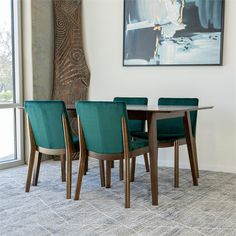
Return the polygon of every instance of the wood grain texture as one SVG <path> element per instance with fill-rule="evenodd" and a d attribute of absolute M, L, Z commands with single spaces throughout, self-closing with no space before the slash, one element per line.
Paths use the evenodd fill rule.
<path fill-rule="evenodd" d="M 35 153 L 34 167 L 33 174 L 33 180 L 32 184 L 33 186 L 37 186 L 38 182 L 39 173 L 40 169 L 42 154 L 43 153 L 39 153 L 37 150 Z"/>
<path fill-rule="evenodd" d="M 174 187 L 177 188 L 179 187 L 179 145 L 178 140 L 175 140 L 174 143 Z"/>
<path fill-rule="evenodd" d="M 83 100 L 87 99 L 89 83 L 90 79 L 90 73 L 86 61 L 83 48 L 82 36 L 81 21 L 81 0 L 53 0 L 55 32 L 54 65 L 53 99 L 63 100 L 67 104 L 73 104 L 77 100 Z"/>
<path fill-rule="evenodd" d="M 33 134 L 31 125 L 29 120 L 28 115 L 26 115 L 27 125 L 28 133 L 30 144 L 30 154 L 28 163 L 28 167 L 26 183 L 25 192 L 29 192 L 30 191 L 31 181 L 32 176 L 33 172 L 34 163 L 36 150 L 36 146 Z"/>
<path fill-rule="evenodd" d="M 126 121 L 124 117 L 123 116 L 121 120 L 122 122 L 122 130 L 123 142 L 124 150 L 125 168 L 125 208 L 130 208 L 130 157 L 129 148 L 128 139 L 127 126 Z"/>

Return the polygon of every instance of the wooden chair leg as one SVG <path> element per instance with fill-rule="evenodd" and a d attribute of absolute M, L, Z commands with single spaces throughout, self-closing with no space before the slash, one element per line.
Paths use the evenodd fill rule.
<path fill-rule="evenodd" d="M 41 161 L 42 154 L 37 151 L 35 153 L 34 167 L 33 176 L 33 181 L 32 185 L 37 187 L 39 174 Z"/>
<path fill-rule="evenodd" d="M 123 160 L 122 158 L 119 162 L 119 174 L 120 180 L 121 182 L 124 178 L 124 174 L 123 165 Z"/>
<path fill-rule="evenodd" d="M 177 139 L 174 143 L 174 187 L 177 188 L 179 187 L 179 146 L 178 141 Z"/>
<path fill-rule="evenodd" d="M 195 160 L 196 172 L 197 178 L 199 178 L 199 171 L 198 162 L 197 151 L 196 140 L 194 137 L 193 141 L 194 151 Z"/>
<path fill-rule="evenodd" d="M 61 176 L 62 182 L 65 182 L 66 180 L 66 166 L 65 155 L 61 155 L 60 157 L 61 161 Z"/>
<path fill-rule="evenodd" d="M 131 167 L 131 177 L 130 181 L 133 182 L 134 182 L 135 174 L 136 161 L 136 157 L 134 157 L 132 158 Z"/>
<path fill-rule="evenodd" d="M 116 167 L 114 165 L 114 161 L 111 161 L 111 168 L 112 168 Z"/>
<path fill-rule="evenodd" d="M 88 172 L 88 165 L 89 159 L 88 161 L 88 156 L 86 154 L 86 172 Z"/>
<path fill-rule="evenodd" d="M 106 188 L 110 188 L 111 184 L 111 161 L 106 161 Z"/>
<path fill-rule="evenodd" d="M 101 186 L 101 187 L 105 187 L 105 180 L 104 165 L 104 161 L 103 160 L 99 160 L 100 172 Z"/>
<path fill-rule="evenodd" d="M 88 171 L 88 158 L 87 156 L 85 162 L 84 175 L 86 175 Z"/>
<path fill-rule="evenodd" d="M 129 158 L 125 158 L 125 208 L 130 208 L 130 162 Z"/>
<path fill-rule="evenodd" d="M 72 157 L 71 153 L 69 154 L 67 154 L 66 157 L 66 180 L 67 190 L 66 197 L 67 199 L 71 199 L 71 187 L 72 171 Z"/>
<path fill-rule="evenodd" d="M 26 186 L 25 191 L 28 192 L 30 191 L 31 180 L 33 171 L 34 164 L 35 154 L 36 151 L 35 148 L 32 148 L 30 152 L 30 155 L 28 165 L 28 171 L 27 175 Z"/>
<path fill-rule="evenodd" d="M 74 200 L 79 200 L 80 194 L 82 184 L 83 174 L 84 176 L 84 171 L 86 163 L 86 158 L 89 158 L 85 156 L 87 155 L 82 155 L 84 154 L 80 155 L 80 161 L 79 168 L 78 172 L 77 181 L 76 187 Z"/>
<path fill-rule="evenodd" d="M 144 160 L 145 164 L 146 172 L 149 172 L 150 171 L 149 167 L 148 154 L 146 154 L 148 153 L 144 154 Z"/>

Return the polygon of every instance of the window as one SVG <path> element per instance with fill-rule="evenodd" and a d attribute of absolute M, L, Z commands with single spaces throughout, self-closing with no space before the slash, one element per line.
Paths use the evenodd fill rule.
<path fill-rule="evenodd" d="M 22 137 L 21 139 L 22 131 L 22 115 L 18 108 L 21 103 L 21 81 L 20 38 L 20 1 L 16 0 L 5 0 L 0 2 L 0 169 L 3 165 L 7 166 L 22 162 Z"/>

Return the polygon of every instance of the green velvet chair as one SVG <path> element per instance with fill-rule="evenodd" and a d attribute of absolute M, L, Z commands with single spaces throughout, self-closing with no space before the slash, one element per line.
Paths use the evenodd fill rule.
<path fill-rule="evenodd" d="M 175 175 L 174 186 L 179 187 L 179 145 L 185 145 L 186 143 L 184 127 L 182 118 L 172 118 L 170 119 L 161 120 L 157 122 L 157 130 L 158 148 L 174 147 L 174 171 Z M 160 98 L 158 101 L 158 105 L 162 106 L 198 106 L 199 99 L 195 98 Z M 197 115 L 197 111 L 190 112 L 190 117 L 192 129 L 194 148 L 196 167 L 197 176 L 199 177 L 198 163 L 197 159 L 196 140 L 196 131 Z M 143 139 L 148 137 L 147 133 L 136 133 L 135 136 Z"/>
<path fill-rule="evenodd" d="M 30 192 L 31 178 L 34 171 L 33 181 L 32 185 L 36 186 L 38 182 L 39 170 L 40 170 L 41 154 L 52 155 L 59 155 L 61 158 L 61 169 L 62 181 L 66 180 L 67 184 L 67 193 L 66 195 L 67 199 L 71 198 L 71 184 L 72 152 L 78 149 L 79 145 L 79 141 L 78 136 L 73 137 L 68 118 L 67 111 L 65 105 L 63 101 L 47 101 L 49 100 L 41 101 L 36 100 L 34 101 L 25 101 L 25 107 L 30 144 L 30 156 L 28 162 L 28 171 L 26 185 L 26 192 Z M 67 167 L 65 172 L 65 162 Z"/>
<path fill-rule="evenodd" d="M 106 181 L 109 182 L 110 178 L 111 161 L 125 159 L 125 207 L 130 208 L 130 159 L 143 154 L 149 152 L 147 140 L 139 140 L 135 141 L 131 139 L 131 135 L 129 129 L 126 107 L 125 103 L 119 102 L 98 102 L 78 101 L 76 104 L 76 109 L 78 117 L 78 121 L 80 145 L 80 162 L 75 196 L 75 200 L 78 200 L 79 198 L 83 175 L 84 166 L 87 158 L 92 157 L 97 159 L 100 161 L 101 175 L 101 181 L 104 182 L 103 186 L 105 186 L 104 169 L 103 164 L 105 160 L 107 163 L 107 176 Z M 107 186 L 111 185 L 107 182 Z"/>
<path fill-rule="evenodd" d="M 148 103 L 148 98 L 144 97 L 115 97 L 113 101 L 118 102 L 123 102 L 127 104 L 125 105 L 147 105 Z M 135 134 L 141 132 L 145 132 L 145 121 L 143 120 L 128 120 L 129 127 L 131 135 L 131 136 L 135 136 Z M 144 153 L 144 161 L 147 173 L 149 171 L 148 155 Z M 123 178 L 123 160 L 121 160 L 120 163 L 120 180 L 124 179 Z M 135 166 L 136 158 L 133 158 L 132 160 L 132 164 L 131 173 L 135 173 Z M 131 176 L 131 180 L 133 183 L 134 179 L 134 175 L 132 174 Z"/>

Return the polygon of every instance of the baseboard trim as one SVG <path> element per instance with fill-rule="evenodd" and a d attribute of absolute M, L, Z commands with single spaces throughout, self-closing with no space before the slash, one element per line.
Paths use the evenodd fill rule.
<path fill-rule="evenodd" d="M 199 167 L 200 170 L 210 171 L 219 172 L 223 172 L 236 174 L 236 166 L 234 167 L 230 166 L 226 166 L 208 165 L 202 165 L 202 163 Z M 161 167 L 173 167 L 173 161 L 171 162 L 160 160 L 158 162 L 158 166 Z M 186 169 L 190 169 L 190 167 L 189 163 L 186 162 L 182 163 L 180 161 L 180 168 Z M 138 158 L 137 161 L 140 164 L 144 164 L 143 159 L 144 158 Z"/>
<path fill-rule="evenodd" d="M 236 167 L 231 168 L 233 167 L 231 166 L 232 167 L 224 166 L 208 165 L 200 165 L 199 168 L 199 170 L 204 170 L 208 171 L 221 172 L 232 173 L 236 174 Z M 157 166 L 162 167 L 173 167 L 173 163 L 170 163 L 159 161 L 159 165 Z M 180 163 L 180 168 L 186 169 L 190 169 L 189 163 Z"/>
<path fill-rule="evenodd" d="M 4 163 L 0 163 L 0 170 L 9 168 L 16 167 L 22 165 L 23 165 L 26 163 L 22 160 L 14 160 L 12 161 L 6 162 Z"/>

